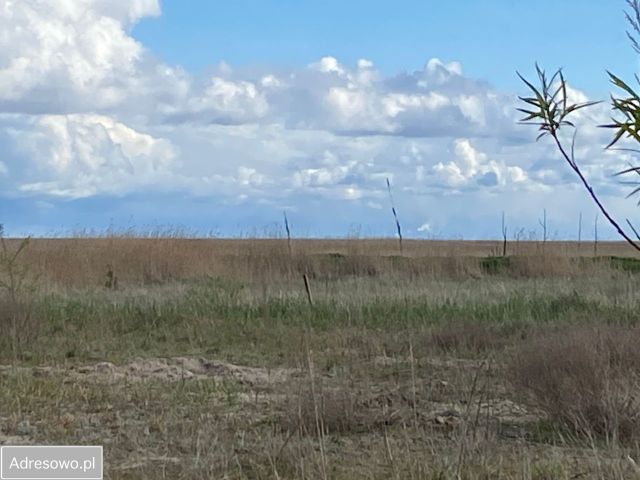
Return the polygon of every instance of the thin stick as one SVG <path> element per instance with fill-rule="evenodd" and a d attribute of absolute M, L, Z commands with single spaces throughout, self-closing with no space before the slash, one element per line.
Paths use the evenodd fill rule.
<path fill-rule="evenodd" d="M 310 348 L 305 337 L 305 343 L 307 358 L 308 371 L 311 384 L 311 392 L 313 400 L 314 410 L 314 414 L 320 450 L 322 474 L 322 478 L 326 480 L 327 478 L 327 465 L 325 451 L 325 441 L 323 420 L 322 420 L 318 406 L 318 399 L 316 395 L 315 377 L 313 369 L 313 365 Z"/>
<path fill-rule="evenodd" d="M 409 344 L 409 348 L 411 367 L 412 392 L 412 404 L 415 428 L 417 429 L 418 427 L 417 398 L 416 378 L 415 371 L 415 358 L 414 358 L 412 341 L 410 339 Z"/>
<path fill-rule="evenodd" d="M 505 214 L 503 210 L 502 215 L 502 225 L 503 245 L 503 251 L 502 256 L 506 258 L 507 250 L 507 228 L 505 222 Z"/>
<path fill-rule="evenodd" d="M 596 213 L 594 225 L 594 257 L 598 256 L 597 255 L 598 235 L 598 213 Z"/>
<path fill-rule="evenodd" d="M 293 254 L 292 253 L 291 240 L 291 236 L 289 224 L 287 216 L 286 211 L 283 212 L 284 216 L 284 223 L 287 236 L 287 243 L 289 255 Z"/>
<path fill-rule="evenodd" d="M 389 441 L 387 432 L 387 428 L 386 425 L 383 431 L 386 450 L 386 451 L 392 470 L 394 474 L 394 478 L 398 478 L 398 473 L 395 464 L 393 455 Z"/>
<path fill-rule="evenodd" d="M 460 446 L 458 454 L 458 458 L 456 468 L 456 473 L 455 478 L 460 479 L 461 477 L 461 471 L 463 466 L 468 440 L 467 436 L 468 434 L 468 429 L 467 420 L 469 416 L 470 409 L 473 402 L 480 374 L 480 370 L 484 368 L 485 362 L 483 362 L 478 367 L 474 374 L 468 399 L 467 400 L 465 412 L 463 418 L 465 420 L 462 438 L 460 440 Z"/>
<path fill-rule="evenodd" d="M 579 216 L 578 235 L 578 251 L 580 251 L 581 243 L 582 222 L 582 212 L 580 212 Z"/>
<path fill-rule="evenodd" d="M 538 220 L 538 221 L 541 226 L 543 230 L 543 246 L 546 242 L 547 238 L 547 220 L 546 209 L 544 209 L 543 212 L 543 220 Z"/>
<path fill-rule="evenodd" d="M 400 255 L 403 255 L 403 239 L 401 227 L 395 206 L 393 197 L 390 182 L 388 177 L 386 180 L 389 195 L 393 214 L 397 230 L 399 241 Z"/>
<path fill-rule="evenodd" d="M 309 304 L 313 307 L 313 302 L 311 290 L 309 280 L 307 274 L 303 274 L 303 276 L 304 284 Z"/>
<path fill-rule="evenodd" d="M 573 170 L 578 176 L 580 180 L 594 202 L 610 224 L 614 227 L 620 236 L 635 249 L 640 251 L 640 244 L 631 239 L 629 236 L 616 221 L 605 208 L 582 172 L 575 162 L 572 154 L 571 158 L 566 152 L 560 140 L 556 134 L 553 134 L 552 136 L 561 154 Z M 597 232 L 597 215 L 596 217 L 596 234 Z M 596 241 L 596 248 L 597 246 L 597 239 Z"/>
<path fill-rule="evenodd" d="M 626 221 L 629 226 L 633 232 L 636 236 L 636 237 L 640 242 L 640 234 L 628 218 Z"/>

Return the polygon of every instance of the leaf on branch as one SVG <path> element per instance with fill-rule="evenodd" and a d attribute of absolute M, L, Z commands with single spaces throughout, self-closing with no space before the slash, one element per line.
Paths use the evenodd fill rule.
<path fill-rule="evenodd" d="M 611 72 L 607 72 L 613 85 L 614 85 L 628 95 L 627 97 L 619 98 L 611 96 L 612 110 L 616 113 L 620 114 L 624 117 L 622 121 L 612 117 L 612 123 L 600 127 L 615 129 L 616 131 L 611 141 L 606 148 L 608 149 L 612 147 L 624 137 L 633 139 L 640 142 L 640 96 L 625 82 Z M 636 1 L 633 5 L 638 6 Z"/>
<path fill-rule="evenodd" d="M 523 123 L 537 125 L 540 132 L 537 139 L 550 135 L 555 136 L 557 131 L 563 126 L 574 127 L 574 124 L 565 118 L 580 109 L 594 105 L 600 102 L 587 102 L 579 104 L 569 104 L 566 81 L 560 68 L 548 79 L 546 74 L 536 62 L 536 70 L 538 78 L 539 87 L 537 87 L 518 72 L 516 72 L 519 77 L 532 92 L 535 97 L 519 97 L 520 101 L 528 105 L 527 109 L 520 108 L 516 109 L 526 115 L 519 121 Z M 537 119 L 541 121 L 532 122 Z M 529 106 L 534 107 L 532 110 Z"/>
<path fill-rule="evenodd" d="M 640 6 L 638 0 L 627 0 L 627 4 L 631 9 L 633 13 L 633 17 L 627 12 L 625 12 L 625 16 L 632 29 L 636 34 L 640 34 Z M 627 30 L 627 36 L 631 42 L 632 46 L 637 53 L 640 53 L 640 45 L 634 36 Z"/>
<path fill-rule="evenodd" d="M 624 81 L 609 71 L 607 71 L 608 74 L 612 83 L 618 87 L 624 90 L 631 95 L 634 99 L 639 100 L 640 100 L 640 97 L 634 92 L 632 88 L 627 85 Z"/>
<path fill-rule="evenodd" d="M 637 187 L 631 192 L 626 196 L 627 199 L 635 195 L 639 192 L 640 192 L 640 186 L 638 187 Z M 640 205 L 640 199 L 637 204 L 638 205 Z"/>

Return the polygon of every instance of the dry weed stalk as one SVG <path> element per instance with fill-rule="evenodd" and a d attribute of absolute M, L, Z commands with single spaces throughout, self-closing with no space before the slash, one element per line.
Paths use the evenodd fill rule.
<path fill-rule="evenodd" d="M 507 251 L 507 227 L 505 221 L 505 214 L 503 210 L 502 215 L 501 228 L 503 239 L 502 257 L 506 257 Z"/>
<path fill-rule="evenodd" d="M 291 233 L 287 215 L 285 210 L 285 212 L 283 212 L 284 218 L 284 224 L 287 237 L 287 242 L 288 252 L 291 257 L 292 253 L 291 234 Z"/>
<path fill-rule="evenodd" d="M 321 468 L 323 479 L 327 480 L 327 462 L 325 450 L 326 450 L 325 429 L 323 423 L 323 419 L 319 411 L 318 398 L 316 389 L 315 376 L 310 348 L 306 342 L 306 351 L 308 372 L 311 386 L 311 393 L 313 401 L 314 415 L 316 430 L 318 437 L 320 452 Z"/>
<path fill-rule="evenodd" d="M 579 215 L 578 230 L 578 254 L 579 254 L 581 249 L 582 233 L 582 213 L 581 211 Z"/>
<path fill-rule="evenodd" d="M 399 243 L 400 255 L 403 255 L 403 239 L 401 226 L 398 217 L 393 197 L 389 177 L 386 180 L 388 192 L 391 204 L 392 213 L 395 221 Z"/>

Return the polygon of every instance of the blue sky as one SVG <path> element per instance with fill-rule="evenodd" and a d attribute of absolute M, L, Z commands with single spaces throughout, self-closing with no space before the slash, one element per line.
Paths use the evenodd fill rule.
<path fill-rule="evenodd" d="M 631 80 L 639 62 L 625 35 L 624 0 L 506 1 L 296 1 L 112 0 L 0 1 L 0 115 L 0 219 L 10 234 L 62 235 L 80 230 L 176 228 L 225 236 L 281 233 L 282 212 L 287 211 L 294 233 L 301 236 L 394 235 L 385 178 L 390 178 L 405 235 L 418 238 L 498 238 L 503 210 L 512 235 L 536 239 L 541 234 L 538 221 L 546 208 L 552 237 L 575 238 L 579 213 L 591 224 L 596 213 L 582 188 L 548 142 L 535 142 L 535 130 L 517 124 L 517 94 L 527 93 L 514 73 L 518 70 L 531 76 L 535 60 L 549 69 L 564 67 L 573 101 L 606 99 L 610 91 L 605 69 Z M 577 115 L 579 160 L 589 178 L 612 211 L 622 218 L 638 218 L 637 207 L 613 173 L 637 161 L 628 153 L 602 152 L 610 133 L 596 127 L 608 120 L 608 106 L 603 104 Z M 616 238 L 603 224 L 600 236 Z"/>
<path fill-rule="evenodd" d="M 237 67 L 250 67 L 257 64 L 293 68 L 311 63 L 324 56 L 331 55 L 348 64 L 353 64 L 360 58 L 370 58 L 383 73 L 390 74 L 421 69 L 427 59 L 433 57 L 461 62 L 470 77 L 489 80 L 497 88 L 521 89 L 514 70 L 531 71 L 533 62 L 537 60 L 551 68 L 564 67 L 569 75 L 580 79 L 581 88 L 591 94 L 602 95 L 609 92 L 604 69 L 614 70 L 622 75 L 633 74 L 634 58 L 625 34 L 624 2 L 619 0 L 540 0 L 533 2 L 506 0 L 466 0 L 462 2 L 445 2 L 437 0 L 401 0 L 392 2 L 377 0 L 278 1 L 242 0 L 228 2 L 164 0 L 162 16 L 143 20 L 134 27 L 133 35 L 159 57 L 171 64 L 179 64 L 194 72 L 203 72 L 221 60 Z"/>

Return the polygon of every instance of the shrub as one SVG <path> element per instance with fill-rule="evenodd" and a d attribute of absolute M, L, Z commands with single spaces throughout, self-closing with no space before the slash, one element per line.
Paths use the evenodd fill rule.
<path fill-rule="evenodd" d="M 15 359 L 18 355 L 20 350 L 37 335 L 39 329 L 32 310 L 31 297 L 35 287 L 35 281 L 30 273 L 28 266 L 22 262 L 22 255 L 28 247 L 30 242 L 30 238 L 22 239 L 14 249 L 5 238 L 2 225 L 0 225 L 0 330 L 7 333 L 0 338 L 0 346 L 4 347 L 9 346 Z M 9 342 L 8 346 L 5 342 Z"/>
<path fill-rule="evenodd" d="M 485 257 L 480 260 L 480 263 L 482 271 L 487 274 L 494 275 L 508 272 L 510 265 L 510 258 L 502 256 L 495 256 L 493 257 Z"/>
<path fill-rule="evenodd" d="M 547 414 L 551 420 L 580 434 L 625 442 L 639 439 L 640 435 L 640 352 L 637 345 L 640 340 L 640 330 L 617 327 L 581 328 L 575 327 L 559 334 L 541 336 L 515 353 L 508 368 L 508 375 L 517 392 Z"/>
<path fill-rule="evenodd" d="M 303 389 L 296 395 L 289 397 L 287 404 L 287 413 L 283 420 L 282 424 L 285 430 L 298 429 L 304 434 L 317 436 L 319 427 L 323 435 L 338 433 L 344 434 L 353 432 L 363 428 L 362 422 L 356 414 L 358 408 L 356 404 L 356 397 L 346 389 L 332 390 L 320 388 L 315 397 L 310 389 Z"/>
<path fill-rule="evenodd" d="M 425 345 L 431 352 L 433 348 L 446 353 L 463 354 L 467 353 L 472 354 L 484 354 L 487 352 L 504 348 L 509 339 L 510 333 L 501 331 L 494 325 L 489 325 L 478 322 L 466 321 L 468 322 L 454 321 L 445 324 L 433 329 L 429 334 L 426 340 Z"/>

